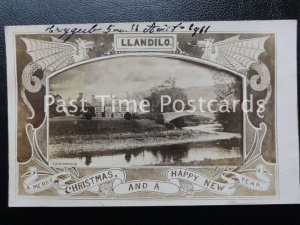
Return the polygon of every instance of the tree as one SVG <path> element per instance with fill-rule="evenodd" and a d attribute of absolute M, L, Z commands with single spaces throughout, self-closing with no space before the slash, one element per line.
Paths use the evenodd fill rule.
<path fill-rule="evenodd" d="M 214 75 L 214 90 L 217 95 L 217 102 L 214 108 L 218 109 L 221 105 L 222 100 L 226 100 L 229 104 L 229 112 L 221 112 L 218 110 L 215 114 L 216 120 L 224 127 L 224 131 L 231 132 L 242 132 L 243 116 L 243 112 L 241 108 L 242 94 L 242 81 L 232 76 L 228 75 L 224 73 L 219 73 Z M 233 107 L 233 100 L 241 100 L 236 106 L 237 107 Z"/>
<path fill-rule="evenodd" d="M 189 109 L 188 104 L 187 106 L 188 99 L 184 89 L 177 87 L 176 86 L 176 80 L 172 78 L 168 78 L 170 79 L 165 80 L 162 84 L 152 88 L 150 96 L 146 98 L 150 103 L 151 111 L 156 113 L 169 112 L 174 112 L 173 105 L 173 104 L 175 100 L 179 100 L 183 101 L 184 105 L 185 106 L 180 105 L 182 104 L 178 102 L 174 105 L 176 109 L 177 110 L 181 110 L 182 107 L 184 107 L 184 111 L 185 110 Z M 162 112 L 161 109 L 161 96 L 164 95 L 170 96 L 171 100 L 170 104 L 164 106 Z"/>
<path fill-rule="evenodd" d="M 155 121 L 157 124 L 164 124 L 164 117 L 162 113 L 158 113 L 156 116 Z"/>
<path fill-rule="evenodd" d="M 92 113 L 89 108 L 88 110 L 84 115 L 86 119 L 87 120 L 91 120 L 92 118 Z"/>
<path fill-rule="evenodd" d="M 56 94 L 53 95 L 55 102 L 51 105 L 49 107 L 49 116 L 51 117 L 62 116 L 66 116 L 66 113 L 64 112 L 58 112 L 57 109 L 58 104 L 58 100 L 60 100 L 63 98 L 58 94 L 54 95 Z"/>
<path fill-rule="evenodd" d="M 124 119 L 126 120 L 130 120 L 132 115 L 130 114 L 132 113 L 126 112 L 124 115 Z"/>

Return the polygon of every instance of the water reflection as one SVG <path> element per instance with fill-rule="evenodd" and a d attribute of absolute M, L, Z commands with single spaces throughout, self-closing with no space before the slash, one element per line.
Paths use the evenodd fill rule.
<path fill-rule="evenodd" d="M 109 152 L 91 156 L 90 154 L 84 156 L 81 160 L 84 160 L 85 166 L 93 165 L 113 167 L 139 166 L 164 165 L 175 165 L 179 166 L 183 164 L 196 165 L 201 165 L 201 162 L 206 160 L 222 160 L 239 158 L 242 160 L 241 146 L 239 140 L 228 140 L 226 141 L 222 141 L 211 143 L 194 143 L 164 146 L 131 150 Z"/>
<path fill-rule="evenodd" d="M 143 159 L 144 160 L 148 158 L 149 159 L 148 155 L 150 154 L 155 157 L 154 158 L 158 159 L 155 161 L 161 161 L 161 163 L 174 162 L 178 162 L 180 161 L 187 156 L 189 148 L 188 145 L 168 145 L 170 146 L 165 146 L 154 148 L 143 149 L 137 150 L 127 150 L 125 154 L 124 154 L 124 158 L 129 165 L 133 156 L 134 158 L 138 157 Z M 122 154 L 124 153 L 118 153 L 115 155 Z"/>
<path fill-rule="evenodd" d="M 85 165 L 89 166 L 91 164 L 92 160 L 92 156 L 89 154 L 87 154 L 86 157 L 85 161 Z"/>
<path fill-rule="evenodd" d="M 131 153 L 130 152 L 126 152 L 125 155 L 125 159 L 127 163 L 129 163 L 131 159 Z"/>

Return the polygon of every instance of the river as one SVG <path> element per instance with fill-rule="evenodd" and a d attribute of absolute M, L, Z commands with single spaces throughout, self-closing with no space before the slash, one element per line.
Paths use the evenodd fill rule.
<path fill-rule="evenodd" d="M 216 134 L 219 136 L 220 140 L 209 141 L 170 145 L 151 147 L 120 151 L 113 151 L 101 153 L 94 155 L 87 154 L 79 158 L 68 158 L 67 162 L 77 162 L 81 166 L 85 166 L 118 167 L 145 166 L 195 166 L 221 164 L 224 165 L 242 164 L 242 153 L 240 145 L 238 146 L 232 146 L 232 142 L 228 140 L 228 137 L 232 137 L 233 133 L 222 132 L 222 126 L 218 124 L 204 124 L 204 125 L 184 127 L 183 129 L 202 131 L 211 134 Z M 67 160 L 62 158 L 54 160 L 57 162 L 64 162 Z"/>

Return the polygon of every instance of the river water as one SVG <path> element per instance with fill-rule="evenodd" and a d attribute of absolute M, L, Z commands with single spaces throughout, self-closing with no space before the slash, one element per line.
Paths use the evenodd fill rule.
<path fill-rule="evenodd" d="M 225 140 L 217 140 L 217 141 L 194 143 L 172 145 L 138 149 L 134 150 L 117 151 L 102 153 L 98 155 L 87 155 L 80 158 L 78 163 L 78 158 L 68 159 L 68 162 L 76 162 L 80 165 L 84 166 L 119 167 L 142 166 L 152 166 L 156 165 L 163 166 L 191 166 L 210 165 L 212 164 L 211 160 L 221 160 L 223 164 L 233 165 L 230 160 L 237 159 L 241 159 L 233 161 L 241 163 L 242 161 L 242 152 L 240 146 L 232 146 L 232 142 Z M 198 130 L 212 134 L 212 133 L 220 135 L 220 139 L 222 139 L 222 134 L 226 136 L 219 124 L 209 124 L 190 127 L 186 127 L 183 129 Z M 62 158 L 55 161 L 64 161 Z"/>

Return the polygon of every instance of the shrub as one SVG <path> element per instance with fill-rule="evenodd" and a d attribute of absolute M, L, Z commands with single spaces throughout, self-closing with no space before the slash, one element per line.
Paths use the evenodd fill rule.
<path fill-rule="evenodd" d="M 165 124 L 165 126 L 168 127 L 166 128 L 171 130 L 175 129 L 175 125 L 173 123 L 169 122 Z"/>
<path fill-rule="evenodd" d="M 89 110 L 85 115 L 86 120 L 91 120 L 92 118 L 92 114 Z"/>
<path fill-rule="evenodd" d="M 126 112 L 124 115 L 124 119 L 126 120 L 130 120 L 132 115 L 130 114 L 132 113 Z"/>
<path fill-rule="evenodd" d="M 161 114 L 157 114 L 155 120 L 156 123 L 159 124 L 164 124 L 164 119 L 163 114 L 159 113 Z"/>
<path fill-rule="evenodd" d="M 134 113 L 133 115 L 132 113 L 131 119 L 138 119 L 136 120 L 142 119 L 140 115 L 136 113 Z"/>
<path fill-rule="evenodd" d="M 175 126 L 179 128 L 183 127 L 187 125 L 185 122 L 184 117 L 180 117 L 178 118 L 177 118 L 172 121 Z"/>
<path fill-rule="evenodd" d="M 147 113 L 148 119 L 153 120 L 155 120 L 155 113 L 149 113 L 148 115 Z"/>

